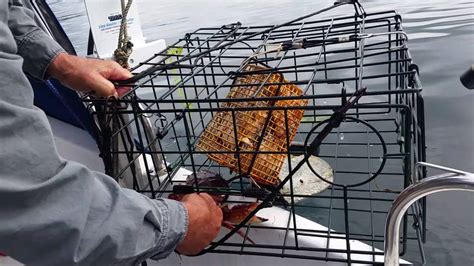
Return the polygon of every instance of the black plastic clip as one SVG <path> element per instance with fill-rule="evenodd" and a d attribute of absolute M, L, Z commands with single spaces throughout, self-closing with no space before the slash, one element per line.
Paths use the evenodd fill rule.
<path fill-rule="evenodd" d="M 267 197 L 271 192 L 265 189 L 257 188 L 247 188 L 249 189 L 245 189 L 242 193 L 242 196 L 246 197 L 250 197 L 259 199 L 263 199 Z"/>
<path fill-rule="evenodd" d="M 395 28 L 397 31 L 401 29 L 400 28 L 402 21 L 402 16 L 400 14 L 396 14 L 394 17 L 396 22 Z"/>
<path fill-rule="evenodd" d="M 417 75 L 419 75 L 419 67 L 415 64 L 413 63 L 409 65 L 408 70 L 411 72 L 415 70 Z M 414 87 L 415 79 L 415 74 L 411 74 L 410 77 L 409 85 L 410 87 Z"/>
<path fill-rule="evenodd" d="M 188 44 L 193 45 L 193 43 L 191 39 L 191 35 L 190 33 L 186 33 L 184 37 L 185 40 Z"/>
<path fill-rule="evenodd" d="M 416 64 L 412 63 L 413 64 L 410 64 L 408 68 L 410 72 L 411 71 L 416 70 L 416 71 L 419 76 L 419 68 Z"/>
<path fill-rule="evenodd" d="M 345 101 L 344 105 L 333 113 L 333 114 L 330 118 L 328 123 L 332 128 L 336 128 L 340 126 L 340 124 L 344 119 L 347 111 L 354 106 L 366 91 L 367 89 L 368 88 L 364 87 L 356 92 L 349 98 L 350 99 Z"/>
<path fill-rule="evenodd" d="M 184 117 L 184 112 L 180 112 L 175 114 L 175 118 L 178 122 L 179 121 Z"/>
<path fill-rule="evenodd" d="M 157 131 L 156 136 L 157 138 L 161 140 L 167 135 L 169 130 L 167 128 L 163 128 L 163 129 Z"/>
<path fill-rule="evenodd" d="M 347 91 L 345 87 L 344 82 L 343 83 L 343 87 L 341 89 L 341 106 L 345 106 L 347 102 Z"/>
<path fill-rule="evenodd" d="M 193 186 L 187 185 L 174 185 L 173 188 L 173 194 L 191 194 L 195 192 L 195 190 Z"/>

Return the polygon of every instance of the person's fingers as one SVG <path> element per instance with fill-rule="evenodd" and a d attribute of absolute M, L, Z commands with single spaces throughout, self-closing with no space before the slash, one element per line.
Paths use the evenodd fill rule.
<path fill-rule="evenodd" d="M 125 80 L 130 78 L 134 76 L 126 69 L 121 66 L 117 63 L 113 61 L 106 61 L 104 62 L 106 71 L 102 74 L 106 79 L 111 80 Z M 122 86 L 123 87 L 116 87 L 115 89 L 117 92 L 118 97 L 120 97 L 127 93 L 130 89 L 130 87 L 126 87 Z"/>
<path fill-rule="evenodd" d="M 222 211 L 220 207 L 218 206 L 216 202 L 212 196 L 206 193 L 200 193 L 199 195 L 207 202 L 209 207 L 210 207 L 212 213 L 218 217 L 220 217 L 220 220 L 222 220 Z"/>
<path fill-rule="evenodd" d="M 207 200 L 206 201 L 209 205 L 210 206 L 217 206 L 216 202 L 214 200 L 209 194 L 205 193 L 201 193 L 199 194 L 203 199 Z"/>
<path fill-rule="evenodd" d="M 192 197 L 192 194 L 186 194 L 182 196 L 180 200 L 180 201 L 184 202 L 184 201 L 188 200 L 188 198 Z"/>
<path fill-rule="evenodd" d="M 126 93 L 130 91 L 131 88 L 129 87 L 116 87 L 116 91 L 117 91 L 119 97 L 121 97 L 126 94 Z"/>
<path fill-rule="evenodd" d="M 126 69 L 122 67 L 117 63 L 113 61 L 106 61 L 106 70 L 107 68 L 106 78 L 110 79 L 111 80 L 125 80 L 131 78 L 133 75 Z"/>
<path fill-rule="evenodd" d="M 205 202 L 207 202 L 214 220 L 216 223 L 216 227 L 220 227 L 221 222 L 222 224 L 223 217 L 223 213 L 220 207 L 218 206 L 213 197 L 206 193 L 200 193 L 199 195 L 207 201 Z"/>
<path fill-rule="evenodd" d="M 216 206 L 213 213 L 215 214 L 218 219 L 219 223 L 219 225 L 222 223 L 223 219 L 223 213 L 221 208 L 216 205 Z"/>
<path fill-rule="evenodd" d="M 113 83 L 104 77 L 98 74 L 96 75 L 92 75 L 87 82 L 87 87 L 91 89 L 90 90 L 94 91 L 94 95 L 102 97 L 113 96 L 118 97 L 118 94 Z"/>

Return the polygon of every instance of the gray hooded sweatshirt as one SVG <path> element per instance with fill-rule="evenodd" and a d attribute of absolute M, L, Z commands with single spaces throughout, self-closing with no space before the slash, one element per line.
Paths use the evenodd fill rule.
<path fill-rule="evenodd" d="M 149 257 L 159 259 L 168 256 L 185 235 L 188 219 L 186 210 L 181 203 L 164 199 L 152 200 L 131 190 L 120 188 L 111 177 L 90 170 L 81 164 L 61 158 L 57 153 L 48 121 L 44 113 L 33 105 L 33 91 L 23 71 L 38 79 L 43 79 L 48 66 L 58 53 L 63 52 L 62 48 L 45 33 L 35 25 L 32 12 L 23 6 L 19 0 L 0 0 L 0 251 L 28 265 L 134 265 Z"/>

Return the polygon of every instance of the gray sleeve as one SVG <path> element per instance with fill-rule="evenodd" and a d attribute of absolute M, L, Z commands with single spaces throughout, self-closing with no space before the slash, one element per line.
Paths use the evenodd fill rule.
<path fill-rule="evenodd" d="M 52 61 L 60 52 L 64 52 L 63 48 L 46 33 L 36 25 L 34 18 L 34 13 L 30 10 L 22 5 L 20 0 L 12 0 L 9 12 L 10 13 L 8 23 L 17 45 L 17 53 L 24 58 L 23 71 L 38 79 L 45 79 L 47 68 Z"/>
<path fill-rule="evenodd" d="M 184 237 L 188 224 L 187 212 L 181 203 L 165 199 L 152 200 L 131 190 L 120 188 L 111 177 L 92 171 L 77 163 L 64 160 L 58 156 L 46 116 L 32 105 L 31 89 L 23 79 L 12 80 L 13 88 L 0 85 L 0 144 L 0 250 L 28 265 L 110 265 L 116 263 L 123 265 L 134 264 L 139 261 L 152 256 L 156 259 L 164 258 L 170 254 Z M 20 64 L 17 72 L 11 72 L 12 76 L 20 76 Z"/>
<path fill-rule="evenodd" d="M 23 62 L 21 57 L 15 54 L 18 41 L 33 42 L 36 28 L 26 34 L 32 38 L 25 38 L 11 33 L 24 31 L 15 28 L 15 24 L 7 23 L 0 17 L 0 100 L 0 250 L 5 253 L 28 265 L 125 265 L 134 264 L 148 257 L 163 258 L 173 251 L 178 243 L 183 239 L 187 228 L 188 219 L 186 210 L 181 203 L 164 199 L 152 200 L 131 190 L 121 188 L 111 177 L 91 171 L 84 166 L 74 162 L 62 159 L 57 153 L 48 121 L 44 113 L 33 106 L 33 93 L 30 85 L 22 71 Z M 14 14 L 10 13 L 10 17 L 16 16 L 15 20 L 21 21 L 24 13 L 19 6 L 12 5 Z M 31 71 L 35 72 L 45 67 L 32 67 Z M 40 64 L 48 64 L 47 59 Z"/>

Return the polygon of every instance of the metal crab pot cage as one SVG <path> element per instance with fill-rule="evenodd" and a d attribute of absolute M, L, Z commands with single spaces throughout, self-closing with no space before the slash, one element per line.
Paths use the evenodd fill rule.
<path fill-rule="evenodd" d="M 383 248 L 383 227 L 387 212 L 398 193 L 414 182 L 412 172 L 416 163 L 425 160 L 424 111 L 418 74 L 407 47 L 407 38 L 401 26 L 401 17 L 394 11 L 367 13 L 355 2 L 355 15 L 316 20 L 314 16 L 331 10 L 338 5 L 278 26 L 244 26 L 239 23 L 213 28 L 203 28 L 188 34 L 135 68 L 135 77 L 128 81 L 131 91 L 120 99 L 106 99 L 82 98 L 96 119 L 101 138 L 98 143 L 107 173 L 123 185 L 154 198 L 166 196 L 185 182 L 179 177 L 183 168 L 195 174 L 202 170 L 212 171 L 231 181 L 230 189 L 220 189 L 218 193 L 233 196 L 227 199 L 238 203 L 241 196 L 259 199 L 258 208 L 226 235 L 216 240 L 205 252 L 244 254 L 336 261 L 329 253 L 346 254 L 345 262 L 375 264 L 375 259 L 364 261 L 351 259 L 351 255 L 361 253 L 373 256 L 384 254 L 380 250 L 360 251 L 351 249 L 350 240 L 358 240 L 378 248 Z M 330 186 L 322 193 L 300 195 L 294 192 L 292 174 L 295 167 L 288 158 L 301 155 L 317 155 L 332 167 L 334 180 L 322 180 Z M 289 164 L 289 176 L 282 177 L 279 186 L 290 183 L 290 192 L 282 194 L 265 186 L 256 186 L 248 178 L 257 156 L 282 156 Z M 328 230 L 297 229 L 296 223 L 288 222 L 286 228 L 244 223 L 255 213 L 270 204 L 277 205 L 289 211 L 291 217 L 297 214 L 326 226 Z M 400 238 L 402 256 L 414 247 L 421 255 L 425 234 L 426 204 L 424 200 L 416 203 L 403 220 Z M 229 149 L 205 150 L 197 147 L 209 124 L 221 114 L 231 119 L 230 129 L 236 144 Z M 264 111 L 266 124 L 252 149 L 243 149 L 241 143 L 242 126 L 238 120 L 240 116 Z M 285 239 L 280 243 L 253 244 L 239 238 L 229 238 L 240 228 L 247 234 L 252 230 L 281 230 L 285 232 Z M 261 149 L 269 122 L 278 113 L 282 119 L 276 127 L 285 132 L 282 149 Z M 258 95 L 257 91 L 274 86 L 279 89 L 283 86 L 298 86 L 302 95 Z M 340 123 L 333 123 L 334 113 L 347 103 L 349 98 L 363 88 L 366 92 L 340 118 Z M 326 248 L 314 249 L 298 245 L 298 237 L 326 238 Z M 303 111 L 303 115 L 292 140 L 288 137 L 292 129 L 289 113 L 295 110 Z M 213 154 L 225 155 L 238 161 L 232 170 L 211 158 Z M 254 93 L 229 97 L 229 93 L 237 87 L 245 90 L 247 84 L 235 84 L 241 79 L 254 79 L 247 87 Z M 346 239 L 346 249 L 332 249 L 329 242 L 334 239 Z M 194 184 L 189 191 L 217 193 L 214 189 Z M 244 171 L 240 158 L 249 157 L 254 161 Z M 333 127 L 327 135 L 320 134 L 329 123 Z M 283 104 L 292 100 L 306 103 L 298 105 Z M 296 241 L 286 241 L 286 236 L 293 233 Z M 301 251 L 314 251 L 314 255 L 301 255 Z M 284 78 L 270 81 L 273 74 Z M 424 178 L 426 173 L 420 172 L 417 177 Z M 286 198 L 286 205 L 276 199 Z M 311 145 L 318 138 L 319 144 Z M 416 245 L 407 245 L 412 240 Z M 265 66 L 253 68 L 247 66 Z"/>

